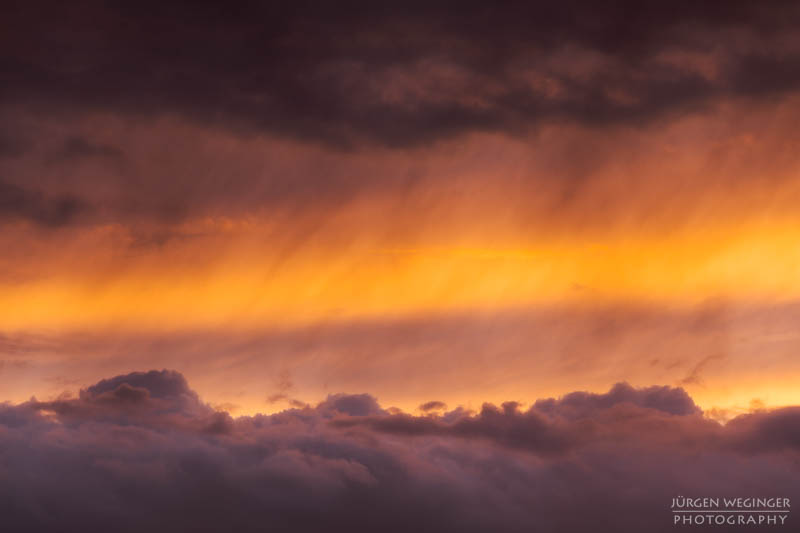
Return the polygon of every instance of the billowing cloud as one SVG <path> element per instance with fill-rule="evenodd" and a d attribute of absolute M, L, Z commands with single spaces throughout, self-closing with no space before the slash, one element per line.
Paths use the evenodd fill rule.
<path fill-rule="evenodd" d="M 78 398 L 0 406 L 0 496 L 5 528 L 10 531 L 85 531 L 114 524 L 115 531 L 235 530 L 240 531 L 365 531 L 588 531 L 600 524 L 615 531 L 674 531 L 670 506 L 676 496 L 746 497 L 751 496 L 797 498 L 798 414 L 796 407 L 738 417 L 726 426 L 704 418 L 683 390 L 663 387 L 636 389 L 622 383 L 605 394 L 574 393 L 555 400 L 542 400 L 523 412 L 517 404 L 485 405 L 477 415 L 456 410 L 444 416 L 414 416 L 386 411 L 369 395 L 333 395 L 319 405 L 268 415 L 232 418 L 205 405 L 177 372 L 152 371 L 113 377 L 83 390 Z"/>
<path fill-rule="evenodd" d="M 676 415 L 685 415 L 699 413 L 699 409 L 683 389 L 664 387 L 651 387 L 639 390 L 635 389 L 626 383 L 616 384 L 607 394 L 597 394 L 581 392 L 573 392 L 558 400 L 538 400 L 534 406 L 539 410 L 545 412 L 556 412 L 563 416 L 580 417 L 589 415 L 596 410 L 608 409 L 618 404 L 627 403 L 645 408 L 650 408 Z"/>

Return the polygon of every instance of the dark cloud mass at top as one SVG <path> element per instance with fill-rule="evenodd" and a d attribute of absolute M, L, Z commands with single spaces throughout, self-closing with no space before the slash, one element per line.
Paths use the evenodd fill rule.
<path fill-rule="evenodd" d="M 133 373 L 104 380 L 83 390 L 78 397 L 0 406 L 0 505 L 4 531 L 209 531 L 597 531 L 674 531 L 669 506 L 676 495 L 797 497 L 800 412 L 795 407 L 740 416 L 725 426 L 704 418 L 684 390 L 665 387 L 637 389 L 621 383 L 605 394 L 574 393 L 557 400 L 542 400 L 525 411 L 517 404 L 485 405 L 478 414 L 458 408 L 441 416 L 412 416 L 381 408 L 371 395 L 332 395 L 315 407 L 292 409 L 276 414 L 234 418 L 203 403 L 179 373 L 165 370 Z"/>
<path fill-rule="evenodd" d="M 0 10 L 0 95 L 5 102 L 56 111 L 102 110 L 127 114 L 175 114 L 232 128 L 312 140 L 336 146 L 353 146 L 364 142 L 397 147 L 416 145 L 473 131 L 523 132 L 543 121 L 564 120 L 585 124 L 638 123 L 669 114 L 698 109 L 721 97 L 768 97 L 795 90 L 800 82 L 800 44 L 794 32 L 800 17 L 796 2 L 641 2 L 625 1 L 600 4 L 578 0 L 559 2 L 235 2 L 146 2 L 111 4 L 104 2 L 5 2 Z"/>

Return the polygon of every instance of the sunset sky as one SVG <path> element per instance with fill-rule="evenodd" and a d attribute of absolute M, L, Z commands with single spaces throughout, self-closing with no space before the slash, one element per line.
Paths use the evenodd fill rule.
<path fill-rule="evenodd" d="M 390 412 L 425 417 L 425 402 L 474 413 L 510 400 L 526 411 L 541 399 L 582 391 L 603 394 L 622 381 L 639 390 L 658 385 L 685 392 L 701 411 L 696 426 L 800 403 L 800 6 L 791 2 L 622 2 L 605 5 L 579 1 L 548 3 L 440 2 L 132 3 L 124 7 L 102 2 L 4 2 L 0 17 L 0 401 L 19 407 L 67 401 L 88 402 L 95 382 L 137 371 L 176 370 L 209 408 L 237 417 L 319 406 L 339 394 L 367 394 Z"/>

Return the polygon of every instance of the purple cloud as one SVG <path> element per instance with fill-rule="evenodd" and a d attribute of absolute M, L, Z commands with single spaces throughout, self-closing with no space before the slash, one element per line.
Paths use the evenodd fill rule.
<path fill-rule="evenodd" d="M 797 434 L 800 418 L 796 408 L 745 415 L 725 426 L 705 419 L 683 390 L 658 387 L 635 389 L 622 383 L 604 394 L 573 393 L 558 400 L 539 401 L 525 412 L 511 401 L 500 407 L 485 405 L 477 415 L 455 410 L 443 417 L 389 414 L 369 395 L 332 395 L 318 406 L 235 419 L 204 404 L 176 371 L 150 371 L 106 379 L 82 391 L 78 398 L 0 406 L 0 503 L 5 531 L 228 531 L 594 531 L 674 531 L 669 507 L 674 496 L 796 496 L 800 445 Z"/>

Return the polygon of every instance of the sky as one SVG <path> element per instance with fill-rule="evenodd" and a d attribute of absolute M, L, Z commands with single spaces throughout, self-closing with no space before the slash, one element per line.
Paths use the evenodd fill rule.
<path fill-rule="evenodd" d="M 225 509 L 191 523 L 136 491 L 160 485 L 166 501 L 178 506 L 186 462 L 197 461 L 200 491 L 186 498 L 221 500 L 261 484 L 290 483 L 285 505 L 250 499 L 229 509 L 274 508 L 286 530 L 315 530 L 319 523 L 292 519 L 315 507 L 350 531 L 358 518 L 332 510 L 378 482 L 373 520 L 397 514 L 397 497 L 427 517 L 433 508 L 449 509 L 432 530 L 530 530 L 535 516 L 542 532 L 584 528 L 501 495 L 549 482 L 555 492 L 535 498 L 537 509 L 563 509 L 582 467 L 594 473 L 570 504 L 582 503 L 616 483 L 611 464 L 631 483 L 643 483 L 654 461 L 652 492 L 604 502 L 607 514 L 635 501 L 652 510 L 688 488 L 722 490 L 725 461 L 740 461 L 731 487 L 790 487 L 786 472 L 797 474 L 800 329 L 800 139 L 795 133 L 800 114 L 800 8 L 795 2 L 592 2 L 572 0 L 557 2 L 161 2 L 5 2 L 0 11 L 0 403 L 0 435 L 20 464 L 47 464 L 69 478 L 82 469 L 75 456 L 97 453 L 84 497 L 103 499 L 101 486 L 133 491 L 131 509 L 108 499 L 96 515 L 54 502 L 67 527 L 91 529 L 94 520 L 120 519 L 132 529 L 153 526 L 127 512 L 169 517 L 174 531 L 224 519 Z M 6 508 L 25 528 L 58 527 L 43 517 L 36 494 L 54 498 L 61 490 L 7 465 L 23 489 Z M 680 486 L 669 464 L 692 464 L 697 476 Z M 649 527 L 652 514 L 621 519 L 617 529 Z M 458 514 L 480 500 L 487 504 L 471 521 Z M 309 486 L 323 488 L 297 508 L 295 497 Z M 630 438 L 630 464 L 615 446 Z M 152 468 L 133 480 L 130 471 L 142 462 Z M 264 480 L 243 466 L 262 464 Z M 41 445 L 27 456 L 26 438 Z"/>

